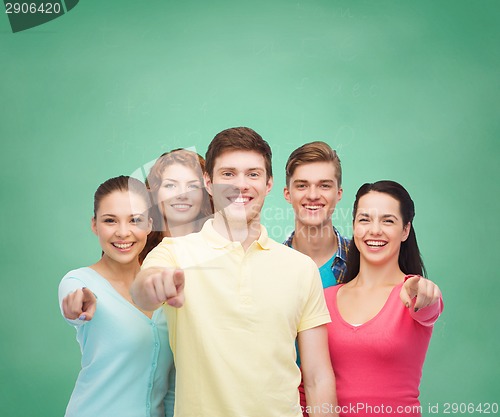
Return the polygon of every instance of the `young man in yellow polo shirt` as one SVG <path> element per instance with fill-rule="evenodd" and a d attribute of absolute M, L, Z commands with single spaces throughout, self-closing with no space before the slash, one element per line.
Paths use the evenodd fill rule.
<path fill-rule="evenodd" d="M 329 357 L 325 324 L 331 320 L 324 301 L 321 282 L 316 264 L 308 257 L 269 238 L 265 229 L 260 223 L 260 214 L 265 198 L 273 185 L 270 147 L 256 132 L 248 128 L 231 128 L 217 134 L 207 149 L 205 184 L 213 199 L 216 212 L 212 220 L 207 221 L 200 232 L 179 238 L 166 239 L 148 255 L 132 287 L 133 298 L 141 308 L 152 311 L 165 302 L 171 342 L 177 369 L 175 417 L 298 417 L 302 415 L 297 388 L 302 377 L 296 364 L 295 339 L 298 338 L 308 410 L 311 416 L 336 416 L 335 381 Z"/>

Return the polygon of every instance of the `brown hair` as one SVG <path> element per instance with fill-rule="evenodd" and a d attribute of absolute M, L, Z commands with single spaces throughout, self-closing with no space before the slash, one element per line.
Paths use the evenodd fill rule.
<path fill-rule="evenodd" d="M 336 151 L 331 148 L 327 143 L 320 141 L 316 141 L 307 143 L 294 150 L 290 155 L 286 164 L 286 183 L 288 187 L 290 180 L 298 166 L 316 162 L 332 162 L 335 168 L 337 183 L 337 185 L 340 189 L 342 182 L 342 169 L 340 160 Z"/>
<path fill-rule="evenodd" d="M 144 183 L 135 178 L 121 175 L 117 177 L 111 178 L 101 184 L 94 193 L 94 218 L 95 218 L 101 202 L 106 196 L 116 191 L 127 192 L 134 192 L 143 198 L 149 208 L 150 202 L 148 192 Z"/>
<path fill-rule="evenodd" d="M 225 152 L 238 150 L 249 151 L 254 151 L 263 156 L 265 161 L 266 175 L 267 180 L 272 177 L 272 152 L 268 143 L 256 132 L 250 128 L 246 127 L 237 127 L 224 130 L 217 134 L 211 142 L 206 153 L 206 171 L 211 179 L 213 179 L 213 172 L 216 158 Z"/>
<path fill-rule="evenodd" d="M 152 203 L 151 216 L 153 219 L 153 231 L 148 235 L 148 239 L 145 247 L 140 256 L 141 263 L 150 251 L 160 243 L 164 236 L 164 232 L 168 237 L 170 234 L 167 223 L 158 207 L 157 194 L 162 182 L 162 177 L 163 173 L 167 167 L 176 164 L 184 165 L 194 170 L 203 185 L 203 174 L 205 170 L 205 160 L 198 153 L 181 148 L 163 153 L 157 160 L 151 169 L 146 181 L 146 185 L 150 194 Z M 203 189 L 203 199 L 200 212 L 195 221 L 195 231 L 200 231 L 204 221 L 213 215 L 213 205 L 211 197 L 205 189 Z"/>

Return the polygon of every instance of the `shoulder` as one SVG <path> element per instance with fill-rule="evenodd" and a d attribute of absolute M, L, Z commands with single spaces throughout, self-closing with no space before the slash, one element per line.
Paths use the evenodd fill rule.
<path fill-rule="evenodd" d="M 339 290 L 344 284 L 336 284 L 338 285 L 331 286 L 324 289 L 324 295 L 327 306 L 331 306 L 332 304 L 336 304 L 337 294 Z"/>
<path fill-rule="evenodd" d="M 304 256 L 303 254 L 295 250 L 291 247 L 283 243 L 280 243 L 271 238 L 268 238 L 268 243 L 267 243 L 271 251 L 282 253 L 291 256 L 295 256 L 299 255 L 298 257 Z"/>
<path fill-rule="evenodd" d="M 142 269 L 145 269 L 153 267 L 165 267 L 178 266 L 179 259 L 184 257 L 188 254 L 203 252 L 206 245 L 199 232 L 180 237 L 166 237 L 154 248 L 148 253 L 142 264 Z"/>
<path fill-rule="evenodd" d="M 97 272 L 92 269 L 89 267 L 83 267 L 81 268 L 75 269 L 70 271 L 65 274 L 61 281 L 61 282 L 69 280 L 78 280 L 86 282 L 86 281 L 93 280 L 98 276 Z"/>
<path fill-rule="evenodd" d="M 198 244 L 204 241 L 200 232 L 196 232 L 187 235 L 176 237 L 164 237 L 157 247 L 158 248 L 162 248 L 166 250 L 177 247 L 181 247 L 187 245 Z"/>
<path fill-rule="evenodd" d="M 80 288 L 87 287 L 94 292 L 101 287 L 104 279 L 94 270 L 88 267 L 84 267 L 78 269 L 72 270 L 65 274 L 59 283 L 58 294 L 60 300 L 70 293 Z"/>
<path fill-rule="evenodd" d="M 344 284 L 338 284 L 336 285 L 335 285 L 325 288 L 324 291 L 325 296 L 328 296 L 336 294 L 338 291 Z"/>
<path fill-rule="evenodd" d="M 282 257 L 287 260 L 291 267 L 295 267 L 297 264 L 302 265 L 316 269 L 317 267 L 313 260 L 308 256 L 290 247 L 283 244 L 277 242 L 272 239 L 269 239 L 268 243 L 270 251 L 273 257 Z"/>

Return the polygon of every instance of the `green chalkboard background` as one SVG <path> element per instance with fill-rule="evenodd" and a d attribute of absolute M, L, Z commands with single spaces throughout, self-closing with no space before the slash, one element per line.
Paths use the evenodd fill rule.
<path fill-rule="evenodd" d="M 57 284 L 68 270 L 93 263 L 100 255 L 98 244 L 89 227 L 94 190 L 105 178 L 132 173 L 168 149 L 194 146 L 202 155 L 213 136 L 224 128 L 244 125 L 252 127 L 271 143 L 274 154 L 275 186 L 266 204 L 263 220 L 276 240 L 282 240 L 293 225 L 293 213 L 282 197 L 284 163 L 292 149 L 310 140 L 326 140 L 340 152 L 344 170 L 344 197 L 337 210 L 334 221 L 343 233 L 350 234 L 350 211 L 355 192 L 363 182 L 389 178 L 406 185 L 418 206 L 415 225 L 430 277 L 440 285 L 445 297 L 445 311 L 435 328 L 422 378 L 421 397 L 424 415 L 431 415 L 428 405 L 438 406 L 441 415 L 446 403 L 500 403 L 500 346 L 499 305 L 500 281 L 495 265 L 499 250 L 500 16 L 499 1 L 402 1 L 266 0 L 243 1 L 85 0 L 64 15 L 38 27 L 13 34 L 6 14 L 0 15 L 1 264 L 0 333 L 0 413 L 1 417 L 62 416 L 79 369 L 80 354 L 73 329 L 62 320 L 57 303 Z"/>

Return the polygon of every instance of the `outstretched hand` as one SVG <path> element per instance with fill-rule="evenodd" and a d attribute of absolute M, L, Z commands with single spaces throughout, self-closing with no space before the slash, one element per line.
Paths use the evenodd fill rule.
<path fill-rule="evenodd" d="M 79 319 L 83 321 L 91 321 L 96 309 L 97 300 L 92 291 L 85 287 L 83 287 L 67 295 L 62 301 L 62 308 L 64 317 L 71 320 Z"/>
<path fill-rule="evenodd" d="M 404 305 L 408 308 L 412 305 L 412 299 L 416 298 L 415 302 L 413 306 L 415 312 L 423 308 L 431 305 L 437 302 L 441 296 L 441 292 L 438 286 L 431 281 L 420 276 L 411 276 L 404 283 L 400 293 L 400 298 Z"/>
<path fill-rule="evenodd" d="M 184 302 L 184 286 L 185 280 L 184 271 L 180 269 L 164 269 L 149 275 L 145 280 L 144 287 L 149 300 L 156 303 L 166 303 L 171 306 L 179 308 L 183 306 Z"/>

